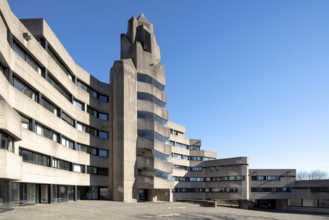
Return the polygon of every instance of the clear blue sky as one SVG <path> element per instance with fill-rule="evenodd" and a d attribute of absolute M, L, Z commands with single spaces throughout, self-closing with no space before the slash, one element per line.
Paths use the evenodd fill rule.
<path fill-rule="evenodd" d="M 307 1 L 297 0 L 222 1 L 218 0 L 179 0 L 154 1 L 144 0 L 97 1 L 65 0 L 48 1 L 40 0 L 9 0 L 12 9 L 18 18 L 45 18 L 48 23 L 76 62 L 99 79 L 108 83 L 110 68 L 115 60 L 119 59 L 120 34 L 127 31 L 127 20 L 132 16 L 137 16 L 143 12 L 154 25 L 156 37 L 161 49 L 162 61 L 165 67 L 167 79 L 168 110 L 170 120 L 186 126 L 188 138 L 202 138 L 203 148 L 218 152 L 218 158 L 242 156 L 250 156 L 250 168 L 294 168 L 308 170 L 320 168 L 329 171 L 329 1 L 311 0 Z"/>

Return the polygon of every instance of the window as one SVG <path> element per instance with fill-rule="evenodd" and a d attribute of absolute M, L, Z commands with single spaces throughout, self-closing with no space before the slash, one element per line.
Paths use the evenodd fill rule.
<path fill-rule="evenodd" d="M 172 180 L 172 178 L 171 173 L 162 171 L 157 169 L 155 169 L 154 172 L 154 176 L 167 180 Z"/>
<path fill-rule="evenodd" d="M 252 181 L 278 181 L 280 180 L 280 176 L 253 176 L 251 177 Z"/>
<path fill-rule="evenodd" d="M 59 108 L 43 97 L 42 96 L 42 100 L 41 105 L 45 108 L 51 112 L 55 115 L 58 116 L 59 114 Z"/>
<path fill-rule="evenodd" d="M 319 199 L 319 207 L 322 208 L 329 208 L 329 199 Z"/>
<path fill-rule="evenodd" d="M 0 72 L 5 73 L 5 67 L 0 60 Z"/>
<path fill-rule="evenodd" d="M 166 87 L 154 79 L 150 76 L 145 74 L 139 73 L 137 73 L 137 81 L 144 82 L 152 85 L 159 89 L 160 91 L 164 91 L 164 87 Z"/>
<path fill-rule="evenodd" d="M 34 69 L 36 70 L 38 74 L 43 76 L 44 74 L 44 70 L 30 55 L 26 53 L 22 47 L 18 45 L 16 41 L 14 39 L 13 46 L 13 50 L 24 60 Z"/>
<path fill-rule="evenodd" d="M 55 168 L 61 169 L 69 171 L 71 171 L 71 163 L 66 161 L 55 158 L 52 158 L 52 161 L 51 166 Z"/>
<path fill-rule="evenodd" d="M 150 94 L 141 92 L 138 92 L 137 95 L 137 99 L 142 100 L 150 101 L 163 108 L 165 107 L 166 103 L 162 101 L 154 96 Z"/>
<path fill-rule="evenodd" d="M 71 74 L 71 73 L 64 63 L 59 57 L 53 49 L 49 46 L 48 47 L 48 53 L 58 65 L 66 74 L 70 80 L 74 82 L 75 81 L 74 78 L 73 74 Z"/>
<path fill-rule="evenodd" d="M 175 146 L 178 147 L 186 149 L 190 149 L 189 148 L 187 145 L 177 142 L 176 142 Z"/>
<path fill-rule="evenodd" d="M 200 150 L 200 146 L 196 146 L 190 145 L 189 148 L 191 150 Z"/>
<path fill-rule="evenodd" d="M 156 132 L 147 130 L 138 130 L 138 136 L 146 138 L 155 139 L 161 142 L 166 143 L 167 143 L 168 139 L 168 138 L 163 136 Z"/>
<path fill-rule="evenodd" d="M 45 137 L 57 142 L 58 140 L 58 134 L 49 129 L 42 126 L 40 124 L 36 124 L 36 128 L 37 134 L 38 134 Z"/>
<path fill-rule="evenodd" d="M 236 188 L 210 188 L 210 192 L 221 193 L 234 193 L 238 192 L 238 189 Z"/>
<path fill-rule="evenodd" d="M 251 192 L 291 192 L 291 188 L 289 187 L 282 187 L 284 188 L 276 187 L 252 187 L 251 190 Z"/>
<path fill-rule="evenodd" d="M 159 123 L 163 125 L 166 125 L 167 124 L 167 120 L 166 120 L 155 114 L 150 112 L 140 111 L 137 112 L 137 117 L 143 119 L 147 119 L 158 122 Z"/>
<path fill-rule="evenodd" d="M 108 132 L 103 131 L 99 131 L 99 138 L 104 139 L 108 139 Z"/>
<path fill-rule="evenodd" d="M 87 106 L 87 111 L 90 115 L 100 119 L 101 120 L 107 121 L 108 119 L 108 114 L 104 113 L 101 113 L 95 110 L 89 106 Z"/>
<path fill-rule="evenodd" d="M 70 125 L 74 127 L 75 124 L 73 119 L 65 113 L 62 111 L 61 114 L 61 118 Z"/>
<path fill-rule="evenodd" d="M 22 156 L 24 162 L 27 162 L 40 165 L 46 166 L 50 166 L 50 157 L 45 155 L 30 151 L 31 150 L 28 150 L 20 148 L 19 155 Z"/>
<path fill-rule="evenodd" d="M 74 149 L 74 142 L 71 140 L 63 136 L 62 135 L 61 144 L 69 148 Z"/>
<path fill-rule="evenodd" d="M 99 156 L 102 157 L 108 157 L 108 150 L 104 150 L 100 149 L 98 151 Z"/>
<path fill-rule="evenodd" d="M 79 80 L 77 80 L 77 86 L 82 89 L 88 92 L 88 86 L 84 84 L 84 83 Z"/>
<path fill-rule="evenodd" d="M 107 176 L 108 174 L 108 168 L 104 168 L 89 166 L 87 166 L 87 173 L 92 174 L 98 175 L 102 175 Z"/>
<path fill-rule="evenodd" d="M 13 146 L 14 139 L 10 136 L 5 133 L 0 131 L 0 149 L 4 149 L 9 151 L 14 152 L 14 144 Z"/>
<path fill-rule="evenodd" d="M 14 77 L 13 82 L 14 87 L 24 94 L 29 97 L 33 100 L 37 102 L 38 101 L 38 97 L 37 93 L 24 83 L 20 80 L 18 78 Z"/>
<path fill-rule="evenodd" d="M 98 116 L 99 119 L 101 120 L 108 121 L 108 114 L 103 113 L 99 113 Z"/>
<path fill-rule="evenodd" d="M 29 130 L 31 129 L 31 123 L 30 119 L 27 118 L 21 115 L 21 122 L 22 128 Z"/>
<path fill-rule="evenodd" d="M 85 110 L 85 107 L 84 103 L 81 102 L 75 99 L 73 101 L 73 105 L 77 108 L 83 111 Z"/>
<path fill-rule="evenodd" d="M 85 173 L 85 166 L 83 165 L 77 164 L 73 164 L 73 171 L 76 172 Z"/>
<path fill-rule="evenodd" d="M 301 199 L 288 199 L 288 206 L 292 206 L 301 207 L 302 205 Z"/>
<path fill-rule="evenodd" d="M 189 171 L 200 172 L 202 171 L 202 167 L 191 167 L 190 166 Z"/>
<path fill-rule="evenodd" d="M 171 159 L 170 155 L 165 154 L 161 152 L 154 150 L 154 157 L 164 161 L 171 161 Z"/>
<path fill-rule="evenodd" d="M 103 102 L 108 102 L 109 99 L 108 96 L 102 95 L 99 94 L 98 97 L 99 100 Z"/>
<path fill-rule="evenodd" d="M 71 102 L 72 98 L 71 94 L 67 92 L 65 88 L 56 80 L 54 78 L 50 73 L 48 73 L 46 78 L 49 83 L 60 93 L 68 100 Z"/>
<path fill-rule="evenodd" d="M 86 152 L 87 153 L 89 147 L 80 143 L 77 143 L 75 147 L 75 150 L 83 152 Z"/>

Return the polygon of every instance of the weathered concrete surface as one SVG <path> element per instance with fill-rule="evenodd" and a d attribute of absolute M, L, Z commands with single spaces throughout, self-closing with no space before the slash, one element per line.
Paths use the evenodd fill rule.
<path fill-rule="evenodd" d="M 245 210 L 234 208 L 216 207 L 218 208 L 206 207 L 200 207 L 199 205 L 184 203 L 169 203 L 165 202 L 149 203 L 123 203 L 104 201 L 79 201 L 77 202 L 70 202 L 48 205 L 41 205 L 20 207 L 13 211 L 2 213 L 0 215 L 0 219 L 53 219 L 109 219 L 223 219 L 228 220 L 239 219 L 252 220 L 256 219 L 275 220 L 311 220 L 329 219 L 329 215 L 318 215 L 294 213 L 270 212 L 261 211 Z"/>

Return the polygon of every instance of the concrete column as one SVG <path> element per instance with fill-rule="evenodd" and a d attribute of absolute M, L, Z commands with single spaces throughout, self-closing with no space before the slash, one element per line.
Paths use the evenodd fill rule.
<path fill-rule="evenodd" d="M 136 70 L 131 60 L 123 60 L 115 62 L 111 70 L 111 138 L 112 150 L 111 154 L 112 160 L 112 177 L 111 177 L 113 189 L 113 200 L 127 202 L 136 202 L 138 198 L 136 174 L 137 165 L 136 164 L 137 125 L 137 95 Z"/>
<path fill-rule="evenodd" d="M 74 189 L 74 201 L 75 201 L 79 200 L 77 199 L 78 197 L 77 193 L 78 189 L 77 191 L 77 187 L 75 184 Z"/>

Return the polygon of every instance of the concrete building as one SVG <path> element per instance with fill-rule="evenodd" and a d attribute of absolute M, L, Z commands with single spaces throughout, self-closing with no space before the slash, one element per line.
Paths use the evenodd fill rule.
<path fill-rule="evenodd" d="M 224 201 L 226 203 L 236 203 L 243 207 L 253 204 L 259 207 L 273 207 L 288 209 L 309 206 L 311 200 L 318 205 L 312 208 L 328 208 L 329 194 L 327 182 L 314 182 L 316 190 L 305 182 L 295 182 L 296 170 L 292 169 L 280 170 L 250 170 L 248 157 L 217 159 L 216 153 L 201 149 L 201 139 L 188 139 L 185 135 L 185 127 L 168 121 L 167 100 L 164 90 L 166 85 L 164 69 L 160 62 L 160 50 L 153 31 L 153 26 L 144 15 L 129 20 L 127 33 L 121 35 L 121 60 L 115 61 L 110 72 L 110 82 L 102 83 L 75 63 L 44 19 L 27 19 L 19 20 L 12 12 L 6 0 L 0 0 L 0 155 L 0 207 L 9 207 L 28 204 L 49 203 L 83 199 L 101 199 L 127 202 L 146 201 L 171 201 L 193 199 Z"/>

